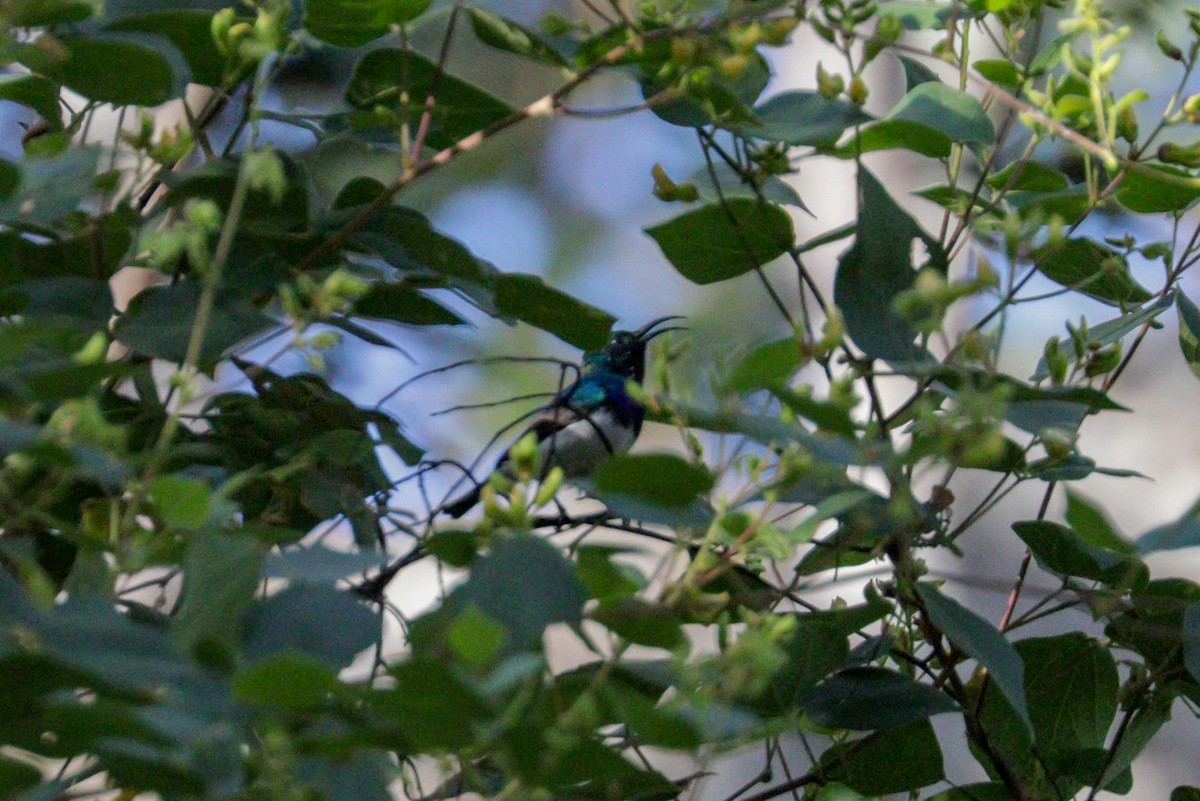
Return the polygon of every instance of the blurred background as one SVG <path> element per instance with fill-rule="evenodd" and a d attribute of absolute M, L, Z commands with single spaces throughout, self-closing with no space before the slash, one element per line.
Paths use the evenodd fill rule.
<path fill-rule="evenodd" d="M 570 100 L 579 114 L 527 121 L 404 190 L 396 200 L 429 216 L 436 227 L 503 271 L 533 273 L 617 316 L 619 326 L 632 328 L 660 315 L 686 314 L 691 331 L 672 340 L 674 389 L 703 396 L 715 365 L 789 331 L 753 275 L 702 288 L 689 283 L 671 268 L 643 229 L 680 213 L 682 207 L 653 198 L 651 168 L 658 163 L 679 183 L 704 166 L 694 132 L 667 124 L 648 110 L 613 116 L 587 115 L 591 111 L 631 107 L 643 100 L 637 85 L 615 73 L 589 83 Z M 1133 412 L 1084 425 L 1079 448 L 1102 466 L 1137 470 L 1147 479 L 1117 479 L 1096 475 L 1071 488 L 1100 502 L 1120 529 L 1132 537 L 1181 515 L 1200 495 L 1200 387 L 1178 350 L 1173 312 L 1162 317 L 1167 327 L 1150 335 L 1112 395 Z M 458 304 L 472 326 L 411 329 L 382 323 L 371 326 L 400 349 L 372 346 L 350 338 L 326 356 L 328 381 L 364 406 L 374 405 L 406 380 L 425 370 L 465 359 L 501 354 L 578 359 L 575 349 L 527 326 L 508 326 Z M 436 459 L 475 460 L 494 431 L 535 405 L 537 401 L 438 415 L 448 407 L 555 390 L 559 379 L 553 365 L 474 365 L 420 379 L 387 401 L 383 408 L 405 423 L 408 435 Z M 1044 487 L 1032 484 L 1013 493 L 961 542 L 966 556 L 931 565 L 953 594 L 992 621 L 999 621 L 1024 548 L 1008 525 L 1034 516 Z M 1159 71 L 1153 33 L 1181 24 L 1181 2 L 1131 2 L 1110 5 L 1137 32 L 1126 46 L 1122 93 L 1137 84 L 1153 94 L 1138 110 L 1145 126 L 1160 114 L 1179 76 Z M 464 30 L 453 41 L 448 70 L 519 107 L 541 97 L 562 83 L 558 71 L 488 50 Z M 399 157 L 345 141 L 319 149 L 301 128 L 267 121 L 262 137 L 306 159 L 320 192 L 330 198 L 351 178 L 366 174 L 385 181 L 399 173 Z M 1048 336 L 1065 334 L 1064 320 L 1085 317 L 1092 326 L 1117 315 L 1111 309 L 1069 293 L 1053 300 L 1016 307 L 1008 321 L 1003 369 L 1021 378 L 1032 373 Z M 808 240 L 854 218 L 854 164 L 802 157 L 789 180 L 813 214 L 792 210 L 799 241 Z M 336 111 L 354 58 L 315 46 L 286 65 L 267 104 L 289 113 Z M 1165 799 L 1176 783 L 1200 784 L 1200 765 L 1195 758 L 1197 723 L 1184 706 L 1135 767 L 1136 800 Z M 907 193 L 944 179 L 937 161 L 884 151 L 865 159 L 901 204 L 933 232 L 941 223 L 941 209 Z M 831 52 L 802 26 L 790 46 L 768 52 L 774 74 L 765 96 L 789 89 L 814 87 L 817 61 L 836 71 Z M 1093 237 L 1133 235 L 1143 244 L 1173 237 L 1170 221 L 1099 213 L 1083 232 Z M 868 71 L 871 113 L 884 114 L 904 94 L 903 72 L 895 58 L 883 56 Z M 432 567 L 419 566 L 392 587 L 393 599 L 410 615 L 436 602 L 439 578 Z M 475 3 L 533 28 L 548 9 L 576 18 L 584 12 L 569 0 L 499 0 Z M 761 766 L 761 745 L 744 760 L 709 765 L 717 774 L 701 783 L 697 798 L 721 799 Z M 948 715 L 941 717 L 947 774 L 957 782 L 981 779 Z M 449 3 L 438 0 L 412 37 L 417 48 L 431 55 L 443 39 Z M 1149 557 L 1153 575 L 1200 577 L 1200 552 L 1184 551 Z M 21 108 L 0 102 L 0 156 L 19 160 Z M 836 583 L 805 591 L 813 603 L 860 599 L 863 579 L 843 572 Z M 248 354 L 282 372 L 310 369 L 301 354 L 279 353 L 287 344 L 281 338 Z M 951 485 L 964 513 L 984 497 L 993 477 L 966 471 Z M 806 264 L 829 292 L 844 240 L 806 254 Z M 677 449 L 679 436 L 669 428 L 648 424 L 638 450 Z M 1062 631 L 1064 624 L 1095 631 L 1085 612 L 1069 612 L 1018 636 Z M 791 303 L 797 296 L 794 271 L 779 263 L 766 269 L 773 283 Z M 1070 152 L 1048 144 L 1037 155 L 1070 174 L 1075 166 Z M 982 255 L 1001 270 L 1002 256 L 968 247 L 953 268 L 960 276 Z M 1161 265 L 1133 263 L 1137 280 L 1154 291 L 1161 285 Z M 1054 588 L 1050 578 L 1032 571 L 1025 604 Z M 239 385 L 242 373 L 229 368 L 216 373 L 220 390 Z M 982 304 L 955 308 L 965 325 L 987 310 Z M 115 118 L 94 124 L 96 141 L 110 141 Z M 449 473 L 428 483 L 435 499 L 455 477 Z M 181 112 L 164 106 L 157 124 L 172 127 Z M 421 508 L 414 485 L 396 503 Z M 906 43 L 929 47 L 937 37 L 909 34 Z M 1062 491 L 1051 505 L 1050 519 L 1061 519 Z M 896 404 L 907 392 L 898 384 L 884 400 Z M 212 130 L 217 144 L 229 135 L 228 123 Z M 1200 297 L 1200 282 L 1184 280 L 1189 296 Z M 1027 287 L 1031 295 L 1053 290 L 1049 282 Z M 1010 144 L 1015 157 L 1025 142 L 1015 136 Z"/>

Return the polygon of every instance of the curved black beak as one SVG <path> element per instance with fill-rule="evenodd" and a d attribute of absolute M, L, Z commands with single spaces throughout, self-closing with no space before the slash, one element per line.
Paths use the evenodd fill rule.
<path fill-rule="evenodd" d="M 681 330 L 686 330 L 685 326 L 671 326 L 655 330 L 657 326 L 670 321 L 686 319 L 685 317 L 678 315 L 671 315 L 656 319 L 648 323 L 636 331 L 632 332 L 637 339 L 644 342 L 648 342 L 655 337 L 670 331 Z"/>

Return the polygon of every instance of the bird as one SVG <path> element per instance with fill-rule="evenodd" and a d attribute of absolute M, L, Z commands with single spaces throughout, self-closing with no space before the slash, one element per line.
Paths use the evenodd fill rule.
<path fill-rule="evenodd" d="M 560 466 L 566 479 L 586 477 L 607 457 L 625 452 L 634 444 L 641 430 L 645 409 L 628 391 L 628 383 L 642 384 L 645 373 L 645 359 L 648 343 L 659 335 L 683 328 L 679 326 L 658 327 L 665 323 L 683 318 L 673 315 L 658 318 L 633 331 L 615 329 L 603 350 L 584 354 L 578 379 L 557 394 L 533 420 L 517 440 L 531 433 L 535 436 L 543 473 Z M 482 483 L 444 506 L 442 510 L 452 518 L 460 518 L 479 502 Z M 509 458 L 506 452 L 492 471 L 507 471 Z"/>

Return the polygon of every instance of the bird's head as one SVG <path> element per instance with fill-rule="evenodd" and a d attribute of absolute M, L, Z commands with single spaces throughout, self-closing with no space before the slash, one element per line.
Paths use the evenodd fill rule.
<path fill-rule="evenodd" d="M 602 351 L 595 353 L 590 353 L 585 356 L 585 371 L 602 371 L 614 373 L 640 382 L 644 379 L 645 365 L 645 354 L 648 343 L 656 336 L 674 330 L 681 330 L 682 326 L 657 327 L 669 321 L 683 318 L 679 316 L 667 316 L 654 320 L 635 331 L 617 330 L 613 331 L 611 339 Z"/>

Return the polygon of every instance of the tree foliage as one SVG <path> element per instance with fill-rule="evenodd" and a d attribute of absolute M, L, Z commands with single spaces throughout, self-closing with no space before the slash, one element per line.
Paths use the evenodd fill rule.
<path fill-rule="evenodd" d="M 1200 584 L 1149 575 L 1146 553 L 1200 545 L 1200 508 L 1131 541 L 1096 503 L 1065 487 L 1092 474 L 1131 475 L 1080 452 L 1078 429 L 1092 415 L 1120 425 L 1110 390 L 1173 305 L 1185 360 L 1200 375 L 1200 314 L 1179 283 L 1199 258 L 1200 148 L 1165 136 L 1200 122 L 1200 96 L 1181 94 L 1200 57 L 1200 14 L 1184 10 L 1156 52 L 1181 89 L 1160 109 L 1141 88 L 1122 95 L 1122 47 L 1131 34 L 1096 0 L 736 0 L 585 3 L 578 17 L 549 13 L 535 29 L 464 1 L 263 0 L 242 4 L 10 0 L 0 4 L 1 97 L 35 114 L 19 163 L 0 162 L 0 745 L 0 798 L 35 801 L 114 790 L 183 799 L 423 798 L 667 799 L 691 793 L 713 757 L 761 740 L 764 768 L 729 799 L 909 797 L 1049 801 L 1131 791 L 1133 763 L 1179 704 L 1200 704 Z M 631 109 L 693 131 L 706 168 L 688 179 L 654 169 L 653 192 L 679 212 L 647 230 L 669 268 L 701 286 L 754 275 L 786 326 L 783 338 L 710 357 L 708 394 L 679 387 L 661 352 L 642 394 L 652 420 L 687 433 L 687 452 L 612 457 L 583 485 L 605 511 L 573 517 L 551 504 L 558 484 L 517 450 L 518 481 L 490 481 L 477 523 L 451 524 L 439 507 L 397 508 L 398 487 L 450 466 L 418 446 L 420 423 L 356 404 L 321 377 L 321 353 L 341 338 L 392 348 L 365 320 L 429 329 L 484 315 L 529 324 L 584 350 L 604 345 L 615 317 L 533 276 L 480 259 L 404 202 L 401 190 L 469 158 L 484 141 L 538 117 L 569 115 L 574 91 L 610 73 L 638 86 L 644 101 Z M 998 500 L 1020 485 L 1042 486 L 1045 500 L 1012 529 L 1027 549 L 1002 620 L 989 621 L 928 572 L 929 551 L 954 552 Z M 1109 308 L 1102 322 L 1073 324 L 1047 342 L 1032 378 L 999 369 L 1004 321 L 1040 277 Z M 331 196 L 317 190 L 304 157 L 264 143 L 266 118 L 393 156 L 402 169 L 389 183 L 361 174 Z M 857 220 L 801 243 L 792 222 L 806 203 L 781 177 L 817 158 L 854 165 Z M 341 110 L 319 115 L 267 108 L 266 97 L 289 61 L 314 50 L 354 59 Z M 450 73 L 446 55 L 457 35 L 559 79 L 558 88 L 521 108 Z M 883 179 L 871 153 L 904 150 L 938 168 L 944 180 L 911 193 L 945 210 L 936 232 L 910 214 L 909 189 Z M 765 96 L 774 49 L 819 38 L 841 61 L 819 67 L 811 88 Z M 408 620 L 386 600 L 388 585 L 431 561 L 461 572 L 426 614 Z M 812 583 L 873 561 L 882 567 L 860 602 L 820 608 L 804 597 Z M 934 719 L 970 745 L 978 783 L 949 788 Z M 1168 218 L 1171 241 L 1100 235 L 1090 222 L 1102 212 L 1129 229 L 1137 214 Z M 304 351 L 317 369 L 287 376 L 246 356 L 269 341 Z M 890 72 L 907 90 L 885 113 L 868 113 L 867 66 Z M 550 670 L 546 634 L 570 640 L 591 657 L 571 670 Z M 831 296 L 805 263 L 809 250 L 842 246 Z M 118 310 L 111 279 L 136 267 L 152 284 Z M 984 474 L 992 488 L 974 509 L 954 504 L 954 482 Z M 180 128 L 158 129 L 147 108 L 194 99 Z M 1030 602 L 1024 583 L 1032 562 L 1059 580 L 1055 592 Z M 111 106 L 125 124 L 108 143 L 88 138 L 94 117 Z M 221 368 L 244 376 L 243 390 L 213 393 L 204 378 Z M 440 52 L 425 55 L 410 44 L 417 30 L 440 30 Z M 336 525 L 353 531 L 354 551 L 330 549 L 323 536 Z M 908 400 L 885 406 L 877 385 L 883 378 L 906 386 Z M 652 576 L 627 558 L 653 545 L 663 564 Z M 696 772 L 668 771 L 663 752 L 692 755 Z M 600 528 L 626 533 L 622 547 L 588 539 Z M 1051 496 L 1067 493 L 1065 520 L 1047 519 Z M 1029 638 L 1022 627 L 1047 618 L 1054 634 Z M 209 137 L 216 120 L 233 125 L 225 146 Z M 1086 610 L 1098 626 L 1081 632 L 1069 609 Z M 1161 265 L 1154 281 L 1130 262 Z"/>

